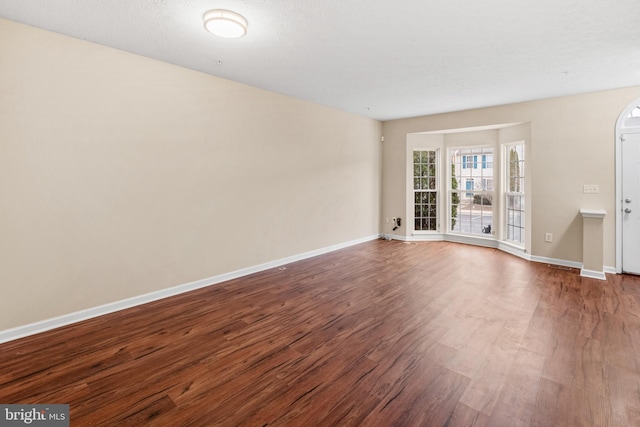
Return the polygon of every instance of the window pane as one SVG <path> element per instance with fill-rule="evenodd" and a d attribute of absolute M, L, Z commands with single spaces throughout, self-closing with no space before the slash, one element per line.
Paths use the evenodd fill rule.
<path fill-rule="evenodd" d="M 493 168 L 493 155 L 491 154 L 487 154 L 486 157 L 486 168 Z"/>
<path fill-rule="evenodd" d="M 459 206 L 460 199 L 459 195 L 456 191 L 451 194 L 450 206 L 451 204 L 451 231 L 461 231 L 460 220 L 460 214 L 459 210 L 460 204 Z"/>
<path fill-rule="evenodd" d="M 429 151 L 429 162 L 433 164 L 437 163 L 436 162 L 436 151 Z"/>
<path fill-rule="evenodd" d="M 414 207 L 414 230 L 423 230 L 434 231 L 437 223 L 436 219 L 437 213 L 437 193 L 429 191 L 420 192 L 420 204 L 416 203 Z"/>
<path fill-rule="evenodd" d="M 413 153 L 414 180 L 413 178 L 414 194 L 414 230 L 421 231 L 433 231 L 437 230 L 437 173 L 437 151 L 433 150 L 418 150 Z"/>
<path fill-rule="evenodd" d="M 488 205 L 482 204 L 479 210 L 479 215 L 475 214 L 474 218 L 476 222 L 476 226 L 479 227 L 481 233 L 485 235 L 491 235 L 493 231 L 493 213 L 492 208 Z M 473 230 L 474 234 L 478 231 Z"/>
<path fill-rule="evenodd" d="M 450 150 L 451 156 L 452 180 L 450 184 L 451 198 L 450 202 L 451 212 L 451 230 L 456 232 L 487 237 L 492 237 L 494 233 L 493 214 L 494 185 L 493 180 L 493 147 L 478 147 L 476 148 Z"/>
<path fill-rule="evenodd" d="M 524 243 L 525 211 L 524 207 L 525 173 L 524 144 L 517 144 L 508 147 L 505 153 L 505 170 L 507 177 L 507 184 L 505 202 L 506 213 L 505 217 L 506 223 L 506 239 L 520 244 Z"/>
<path fill-rule="evenodd" d="M 507 239 L 520 243 L 524 243 L 524 228 L 525 224 L 524 209 L 524 195 L 506 195 L 507 205 L 507 213 L 506 217 L 507 223 L 507 230 L 513 230 L 507 233 Z"/>

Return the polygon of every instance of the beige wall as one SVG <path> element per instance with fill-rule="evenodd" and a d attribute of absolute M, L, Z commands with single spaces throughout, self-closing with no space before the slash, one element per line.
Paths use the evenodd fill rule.
<path fill-rule="evenodd" d="M 514 135 L 510 135 L 508 129 L 501 131 L 500 142 L 505 142 L 510 138 L 520 138 L 523 133 L 531 135 L 527 150 L 527 169 L 529 181 L 526 188 L 531 194 L 530 212 L 531 224 L 528 248 L 532 255 L 582 263 L 582 219 L 579 213 L 581 208 L 606 210 L 609 214 L 604 221 L 604 266 L 615 267 L 615 126 L 618 116 L 626 106 L 640 96 L 640 86 L 615 90 L 436 115 L 390 121 L 383 124 L 383 196 L 381 229 L 383 233 L 390 233 L 391 228 L 383 218 L 403 215 L 406 209 L 406 154 L 407 134 L 419 132 L 435 131 L 512 123 L 524 123 L 527 128 L 513 127 Z M 583 184 L 599 184 L 600 194 L 583 194 Z M 554 233 L 554 243 L 544 243 L 544 232 Z M 406 235 L 407 226 L 393 233 Z"/>
<path fill-rule="evenodd" d="M 378 234 L 381 199 L 381 123 L 119 51 L 0 19 L 0 285 L 0 330 L 6 329 L 318 249 Z"/>

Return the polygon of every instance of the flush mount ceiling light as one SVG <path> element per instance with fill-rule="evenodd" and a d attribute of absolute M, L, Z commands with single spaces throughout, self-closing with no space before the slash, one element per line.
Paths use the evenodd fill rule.
<path fill-rule="evenodd" d="M 227 10 L 217 9 L 206 12 L 203 17 L 205 29 L 215 35 L 226 38 L 238 38 L 243 36 L 247 33 L 248 23 L 246 19 L 237 13 Z"/>

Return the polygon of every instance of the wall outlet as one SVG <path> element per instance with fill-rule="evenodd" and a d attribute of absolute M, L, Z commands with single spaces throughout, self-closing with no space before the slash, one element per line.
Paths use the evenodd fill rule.
<path fill-rule="evenodd" d="M 553 243 L 553 234 L 551 233 L 545 233 L 545 242 L 551 243 L 552 241 Z"/>
<path fill-rule="evenodd" d="M 584 186 L 583 184 L 583 193 L 588 194 L 598 194 L 599 192 L 599 185 L 592 184 L 590 185 L 585 184 Z"/>
<path fill-rule="evenodd" d="M 386 217 L 385 222 L 388 223 L 390 222 L 388 217 Z"/>

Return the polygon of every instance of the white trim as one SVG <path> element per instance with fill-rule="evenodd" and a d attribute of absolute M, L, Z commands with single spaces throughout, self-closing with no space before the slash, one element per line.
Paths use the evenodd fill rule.
<path fill-rule="evenodd" d="M 429 234 L 415 234 L 407 238 L 408 241 L 443 241 L 473 245 L 492 248 L 498 248 L 499 242 L 494 239 L 478 237 L 467 235 L 450 234 L 434 233 Z"/>
<path fill-rule="evenodd" d="M 379 234 L 370 236 L 288 257 L 203 279 L 169 288 L 90 308 L 6 330 L 0 332 L 0 343 L 3 343 L 75 323 L 140 305 L 159 300 L 241 277 L 309 258 L 380 238 Z"/>
<path fill-rule="evenodd" d="M 581 262 L 571 261 L 545 257 L 531 255 L 531 261 L 555 265 L 579 269 L 583 266 Z"/>
<path fill-rule="evenodd" d="M 406 154 L 406 170 L 405 177 L 406 181 L 405 198 L 406 236 L 415 232 L 415 200 L 413 175 L 414 171 L 413 162 L 413 153 L 416 151 L 436 151 L 437 155 L 436 170 L 437 168 L 436 181 L 436 190 L 438 194 L 438 210 L 437 214 L 438 228 L 440 227 L 441 218 L 445 211 L 440 200 L 442 189 L 444 184 L 440 178 L 442 161 L 444 161 L 443 157 L 446 150 L 444 150 L 444 139 L 443 135 L 430 135 L 418 133 L 408 133 L 406 136 L 405 148 Z M 405 238 L 398 240 L 407 240 Z"/>
<path fill-rule="evenodd" d="M 478 237 L 464 235 L 452 234 L 447 234 L 444 239 L 449 242 L 461 243 L 492 248 L 498 248 L 498 241 L 494 239 Z"/>
<path fill-rule="evenodd" d="M 516 122 L 512 123 L 508 123 L 488 125 L 479 126 L 462 128 L 448 129 L 419 132 L 416 132 L 416 134 L 447 134 L 456 133 L 473 132 L 489 130 L 498 130 L 522 124 L 527 122 Z"/>
<path fill-rule="evenodd" d="M 523 247 L 518 246 L 512 243 L 505 241 L 498 241 L 498 249 L 518 257 L 531 261 L 531 256 L 526 251 Z"/>
<path fill-rule="evenodd" d="M 581 269 L 581 276 L 583 271 L 592 273 L 588 277 L 602 278 L 602 280 L 606 280 L 603 273 L 617 274 L 616 268 L 609 266 L 603 266 L 603 272 L 594 272 L 590 270 L 585 270 L 581 262 L 558 259 L 532 255 L 526 252 L 526 249 L 518 246 L 510 242 L 462 235 L 450 234 L 438 234 L 422 235 L 418 234 L 406 238 L 403 236 L 396 236 L 397 240 L 412 241 L 444 241 L 485 247 L 494 248 L 529 261 L 534 262 L 561 266 L 573 268 L 577 269 Z"/>
<path fill-rule="evenodd" d="M 615 243 L 616 251 L 616 273 L 622 273 L 622 184 L 622 137 L 623 133 L 635 133 L 640 132 L 640 128 L 626 128 L 624 131 L 622 126 L 625 118 L 630 114 L 633 109 L 640 105 L 640 98 L 638 98 L 626 106 L 626 107 L 620 114 L 616 122 L 615 133 L 615 173 L 616 215 L 615 219 L 616 225 Z"/>
<path fill-rule="evenodd" d="M 409 241 L 443 241 L 466 244 L 491 248 L 495 248 L 527 260 L 531 260 L 531 256 L 527 254 L 525 249 L 509 242 L 494 240 L 496 239 L 478 237 L 467 235 L 451 234 L 431 233 L 429 234 L 415 234 L 406 239 Z"/>
<path fill-rule="evenodd" d="M 615 208 L 616 209 L 615 224 L 616 273 L 622 273 L 622 220 L 621 209 L 622 187 L 622 170 L 621 137 L 621 118 L 624 113 L 624 110 L 619 117 L 616 124 L 615 147 L 615 195 L 616 193 Z"/>
<path fill-rule="evenodd" d="M 583 218 L 590 218 L 603 219 L 606 215 L 607 212 L 604 210 L 602 210 L 580 209 L 580 212 Z"/>
<path fill-rule="evenodd" d="M 524 250 L 510 244 L 489 239 L 447 234 L 416 235 L 408 237 L 400 235 L 379 234 L 331 246 L 231 272 L 134 297 L 29 324 L 6 330 L 0 332 L 0 344 L 57 328 L 144 304 L 224 282 L 230 280 L 298 261 L 328 253 L 341 249 L 380 238 L 403 241 L 443 241 L 495 248 L 530 261 L 582 269 L 582 264 L 578 262 L 529 255 Z M 604 266 L 604 272 L 616 274 L 617 268 Z M 594 272 L 599 279 L 604 273 Z M 582 270 L 589 273 L 591 270 Z"/>
<path fill-rule="evenodd" d="M 379 236 L 383 239 L 390 241 L 390 240 L 394 240 L 407 241 L 408 239 L 407 237 L 403 235 L 386 234 L 382 234 Z"/>
<path fill-rule="evenodd" d="M 411 241 L 444 241 L 446 240 L 446 236 L 440 233 L 419 233 L 415 232 L 410 238 Z"/>
<path fill-rule="evenodd" d="M 431 151 L 435 152 L 435 177 L 436 182 L 435 189 L 426 189 L 427 192 L 432 192 L 436 194 L 436 202 L 439 207 L 442 191 L 442 187 L 440 175 L 441 167 L 441 148 L 430 144 L 426 147 L 420 146 L 415 146 L 407 151 L 409 158 L 410 169 L 407 175 L 409 179 L 408 186 L 409 192 L 407 200 L 409 201 L 410 206 L 406 206 L 407 216 L 407 229 L 415 234 L 421 232 L 430 233 L 437 232 L 437 230 L 415 230 L 415 197 L 416 191 L 426 191 L 421 189 L 415 189 L 414 178 L 415 180 L 414 170 L 415 166 L 414 157 L 416 151 Z M 440 218 L 441 214 L 438 209 L 436 213 L 437 228 L 439 229 Z"/>
<path fill-rule="evenodd" d="M 529 261 L 540 263 L 555 265 L 579 269 L 583 269 L 583 264 L 580 262 L 544 257 L 528 254 L 524 248 L 521 248 L 510 243 L 492 239 L 452 234 L 446 234 L 442 235 L 433 235 L 434 238 L 427 240 L 421 238 L 421 235 L 413 236 L 401 240 L 414 241 L 445 241 L 449 242 L 467 244 L 497 249 L 502 251 Z M 605 272 L 615 273 L 614 267 L 604 267 Z"/>
<path fill-rule="evenodd" d="M 606 276 L 604 272 L 589 270 L 582 268 L 580 272 L 580 276 L 585 277 L 602 280 L 606 280 Z"/>
<path fill-rule="evenodd" d="M 527 173 L 523 176 L 517 178 L 524 178 L 523 187 L 520 192 L 505 191 L 509 189 L 509 174 L 511 168 L 509 150 L 513 147 L 522 146 L 522 159 L 525 172 L 528 165 L 526 153 L 527 146 L 524 140 L 515 141 L 502 143 L 500 153 L 501 157 L 500 170 L 500 186 L 501 190 L 498 199 L 503 207 L 498 212 L 498 221 L 500 226 L 495 229 L 501 234 L 497 237 L 504 238 L 506 243 L 508 234 L 508 228 L 509 208 L 507 199 L 510 196 L 524 197 L 524 225 L 521 229 L 522 242 L 517 242 L 526 247 L 527 241 L 526 237 L 527 231 L 527 221 L 530 198 L 526 191 L 527 179 Z"/>
<path fill-rule="evenodd" d="M 446 171 L 447 175 L 445 180 L 447 186 L 442 195 L 447 198 L 445 204 L 446 212 L 445 222 L 448 229 L 452 229 L 452 196 L 454 192 L 458 194 L 461 200 L 463 194 L 467 195 L 472 194 L 473 196 L 486 194 L 490 194 L 494 200 L 497 200 L 501 190 L 500 183 L 495 174 L 496 170 L 495 165 L 500 165 L 500 155 L 497 148 L 497 141 L 490 144 L 485 143 L 474 145 L 454 145 L 446 147 L 447 159 Z M 491 169 L 491 177 L 485 177 L 494 180 L 493 190 L 484 190 L 466 189 L 466 183 L 470 180 L 475 183 L 476 178 L 484 179 L 484 172 L 480 172 L 480 176 L 474 176 L 472 171 L 469 177 L 463 175 L 462 170 L 470 169 L 463 166 L 463 160 L 465 156 L 480 156 L 489 154 L 493 157 L 493 165 Z M 467 150 L 482 150 L 478 153 L 464 154 L 460 153 L 460 179 L 466 181 L 463 189 L 462 182 L 458 182 L 458 188 L 454 190 L 451 188 L 453 177 L 451 170 L 451 166 L 456 164 L 454 159 L 459 155 L 455 153 Z M 490 210 L 493 218 L 499 218 L 498 209 L 498 204 L 493 203 Z M 484 151 L 485 149 L 490 150 L 490 153 Z M 481 246 L 487 246 L 484 244 L 478 244 Z M 484 240 L 480 236 L 479 239 Z M 473 162 L 474 165 L 478 162 Z"/>

